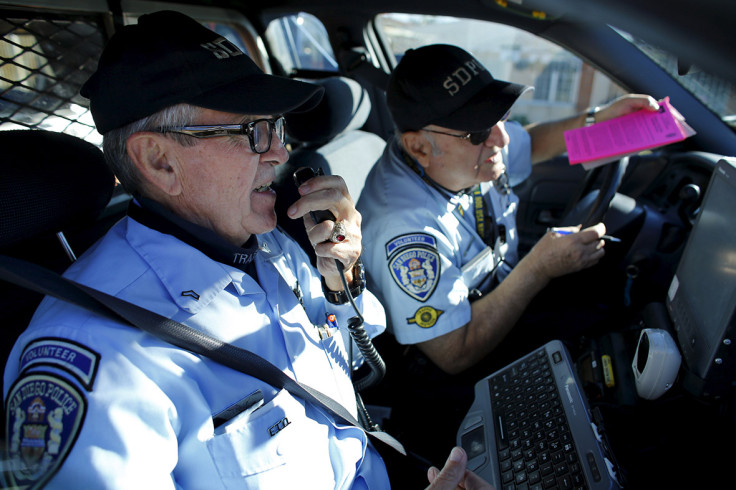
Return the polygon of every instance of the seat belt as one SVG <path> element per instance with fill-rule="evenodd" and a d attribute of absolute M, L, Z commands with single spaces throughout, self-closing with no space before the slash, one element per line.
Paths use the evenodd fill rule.
<path fill-rule="evenodd" d="M 285 389 L 296 396 L 326 410 L 345 422 L 361 429 L 374 440 L 406 456 L 406 452 L 401 443 L 385 432 L 367 430 L 339 403 L 317 390 L 296 381 L 265 359 L 247 350 L 219 340 L 204 333 L 139 306 L 103 292 L 68 279 L 50 270 L 33 263 L 11 257 L 0 255 L 0 279 L 23 287 L 82 307 L 102 316 L 118 321 L 123 321 L 157 337 L 166 342 L 188 351 L 205 356 L 221 364 L 261 380 L 277 388 Z"/>

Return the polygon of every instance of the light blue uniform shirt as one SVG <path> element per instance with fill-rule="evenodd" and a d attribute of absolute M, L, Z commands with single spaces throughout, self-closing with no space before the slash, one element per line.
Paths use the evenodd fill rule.
<path fill-rule="evenodd" d="M 46 488 L 181 488 L 204 489 L 245 488 L 388 488 L 385 465 L 361 429 L 336 423 L 326 412 L 258 380 L 164 342 L 136 328 L 104 319 L 64 302 L 46 298 L 13 349 L 5 371 L 4 390 L 10 411 L 8 437 L 9 455 L 16 483 L 43 481 L 45 471 L 53 472 Z M 258 236 L 259 245 L 268 251 L 257 253 L 256 264 L 261 284 L 239 269 L 214 261 L 192 247 L 126 217 L 71 267 L 66 276 L 183 323 L 264 357 L 296 380 L 323 392 L 356 414 L 355 396 L 348 374 L 345 342 L 347 320 L 355 315 L 350 305 L 333 306 L 324 300 L 319 276 L 297 245 L 278 231 Z M 385 329 L 385 312 L 374 296 L 367 291 L 357 298 L 370 336 Z M 323 341 L 314 325 L 324 325 L 327 313 L 335 313 L 339 328 Z M 212 417 L 235 405 L 239 407 L 228 421 L 215 428 Z M 294 292 L 301 291 L 303 306 Z"/>
<path fill-rule="evenodd" d="M 414 344 L 441 336 L 465 325 L 471 318 L 469 295 L 473 288 L 487 293 L 493 286 L 492 275 L 502 281 L 518 260 L 518 237 L 516 227 L 517 197 L 509 188 L 508 193 L 498 191 L 492 183 L 481 183 L 481 192 L 501 231 L 505 230 L 505 243 L 486 244 L 476 231 L 475 208 L 472 194 L 451 196 L 422 179 L 406 162 L 397 139 L 393 138 L 369 175 L 357 206 L 362 216 L 364 253 L 363 257 L 370 283 L 386 308 L 390 329 L 401 344 Z M 509 152 L 519 158 L 526 153 L 530 165 L 529 135 L 517 124 L 509 124 L 511 141 L 521 146 L 518 150 L 510 147 Z M 516 162 L 517 175 L 521 175 L 526 164 Z"/>

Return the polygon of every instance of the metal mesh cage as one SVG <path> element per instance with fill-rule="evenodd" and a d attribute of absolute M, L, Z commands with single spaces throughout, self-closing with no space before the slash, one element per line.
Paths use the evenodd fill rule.
<path fill-rule="evenodd" d="M 98 17 L 48 15 L 32 17 L 0 11 L 0 113 L 0 130 L 17 129 L 44 129 L 74 135 L 97 145 L 101 145 L 101 137 L 96 131 L 88 106 L 88 101 L 79 95 L 80 87 L 94 71 L 106 40 L 102 23 Z"/>

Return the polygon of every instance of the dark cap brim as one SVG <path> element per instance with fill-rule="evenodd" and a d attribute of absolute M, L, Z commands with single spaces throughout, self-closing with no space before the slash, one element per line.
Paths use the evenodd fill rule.
<path fill-rule="evenodd" d="M 429 123 L 450 129 L 465 131 L 480 131 L 490 128 L 500 120 L 522 94 L 533 87 L 499 80 L 494 80 L 459 109 L 448 115 L 434 120 Z"/>
<path fill-rule="evenodd" d="M 252 115 L 273 115 L 294 112 L 304 112 L 316 106 L 323 94 L 324 88 L 315 84 L 295 80 L 287 78 L 263 74 L 259 74 L 236 80 L 192 97 L 185 101 L 194 105 L 224 112 Z"/>

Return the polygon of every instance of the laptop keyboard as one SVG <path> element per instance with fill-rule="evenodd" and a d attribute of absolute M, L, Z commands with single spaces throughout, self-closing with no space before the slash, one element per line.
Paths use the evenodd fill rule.
<path fill-rule="evenodd" d="M 495 432 L 498 451 L 498 461 L 503 489 L 586 489 L 585 479 L 551 370 L 548 358 L 543 348 L 534 355 L 511 364 L 488 380 L 491 397 L 492 410 L 496 417 Z"/>

